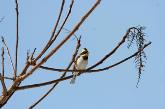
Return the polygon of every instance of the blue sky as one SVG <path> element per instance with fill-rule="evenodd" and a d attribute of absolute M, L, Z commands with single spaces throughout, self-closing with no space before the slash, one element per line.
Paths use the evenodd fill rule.
<path fill-rule="evenodd" d="M 147 63 L 140 82 L 139 88 L 136 88 L 137 76 L 137 72 L 133 63 L 133 59 L 110 70 L 98 73 L 88 74 L 84 74 L 77 78 L 75 85 L 70 85 L 68 80 L 59 84 L 55 90 L 44 100 L 35 109 L 55 109 L 53 108 L 62 109 L 123 109 L 164 109 L 165 107 L 164 100 L 165 102 L 165 85 L 164 87 L 165 79 L 165 74 L 163 71 L 163 63 L 165 60 L 164 40 L 165 42 L 164 33 L 165 17 L 164 13 L 165 7 L 165 2 L 161 0 L 103 0 L 97 8 L 90 16 L 76 33 L 78 35 L 82 35 L 82 44 L 81 48 L 87 47 L 90 51 L 89 66 L 97 61 L 114 47 L 120 40 L 129 27 L 141 25 L 146 27 L 145 32 L 147 36 L 147 40 L 151 41 L 153 44 L 146 49 L 146 53 L 148 58 Z M 57 18 L 57 13 L 60 6 L 60 0 L 47 0 L 43 1 L 39 0 L 28 0 L 20 1 L 20 41 L 18 69 L 20 72 L 25 63 L 27 49 L 34 50 L 32 49 L 37 48 L 37 54 L 39 52 L 49 38 L 56 18 Z M 0 17 L 5 17 L 3 21 L 0 24 L 0 35 L 5 37 L 12 54 L 14 54 L 15 36 L 15 7 L 14 0 L 0 0 Z M 4 109 L 10 109 L 14 107 L 16 109 L 26 109 L 35 101 L 48 90 L 52 86 L 48 86 L 39 88 L 16 92 L 6 105 L 5 104 Z M 45 65 L 58 68 L 62 68 L 66 67 L 72 55 L 72 52 L 76 43 L 74 38 L 71 38 Z M 71 16 L 65 28 L 72 29 L 73 25 L 80 20 L 81 16 L 91 7 L 95 0 L 75 0 L 75 4 L 73 8 Z M 37 72 L 23 82 L 23 85 L 47 81 L 57 78 L 59 74 L 55 72 L 50 72 L 42 70 L 38 70 Z M 99 67 L 107 66 L 133 53 L 133 51 L 127 49 L 127 44 L 124 44 L 114 55 Z M 65 36 L 67 34 L 64 30 L 62 34 L 53 46 L 57 45 Z M 10 76 L 11 69 L 10 64 L 6 67 L 6 75 Z M 69 5 L 69 0 L 66 0 L 66 9 Z M 8 60 L 6 55 L 6 60 Z"/>

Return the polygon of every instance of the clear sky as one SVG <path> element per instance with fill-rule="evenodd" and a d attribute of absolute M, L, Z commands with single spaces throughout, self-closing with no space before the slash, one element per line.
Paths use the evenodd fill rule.
<path fill-rule="evenodd" d="M 165 109 L 165 73 L 163 70 L 165 60 L 164 55 L 165 57 L 165 33 L 164 35 L 165 16 L 164 12 L 165 8 L 165 4 L 164 0 L 102 0 L 101 4 L 97 8 L 84 23 L 76 34 L 78 35 L 82 35 L 82 48 L 85 47 L 89 49 L 90 53 L 89 62 L 89 66 L 93 64 L 112 49 L 120 40 L 129 27 L 141 25 L 146 27 L 145 32 L 147 36 L 147 40 L 151 41 L 152 45 L 147 48 L 146 52 L 148 60 L 140 82 L 139 88 L 136 88 L 137 76 L 137 72 L 133 63 L 133 59 L 110 70 L 98 73 L 89 74 L 85 74 L 78 77 L 75 85 L 70 85 L 68 80 L 59 84 L 55 90 L 44 100 L 35 109 Z M 60 0 L 20 0 L 20 38 L 18 71 L 19 70 L 20 72 L 25 63 L 27 49 L 34 50 L 32 49 L 37 48 L 37 54 L 39 52 L 49 38 L 56 18 L 57 18 L 57 13 L 60 6 Z M 0 24 L 0 35 L 5 37 L 12 54 L 14 54 L 15 38 L 15 5 L 14 0 L 0 0 L 0 18 L 4 16 L 4 20 Z M 50 86 L 16 92 L 4 107 L 4 109 L 26 109 L 35 101 L 48 90 L 51 86 Z M 72 52 L 76 43 L 74 38 L 71 38 L 45 65 L 57 68 L 65 68 L 68 64 L 70 58 L 71 60 Z M 75 4 L 73 8 L 71 16 L 65 28 L 72 29 L 73 25 L 80 20 L 81 16 L 91 7 L 95 0 L 75 0 Z M 59 74 L 55 72 L 50 72 L 42 70 L 39 70 L 22 84 L 29 84 L 47 81 L 57 78 Z M 102 65 L 100 67 L 106 66 L 112 64 L 118 60 L 130 55 L 133 51 L 127 49 L 127 44 L 124 44 L 115 54 Z M 9 63 L 5 70 L 7 76 L 11 75 L 11 67 Z M 64 38 L 67 33 L 63 30 L 63 35 L 60 36 L 54 46 L 63 38 Z M 66 0 L 66 9 L 69 5 L 69 0 Z M 8 60 L 6 55 L 6 60 Z"/>

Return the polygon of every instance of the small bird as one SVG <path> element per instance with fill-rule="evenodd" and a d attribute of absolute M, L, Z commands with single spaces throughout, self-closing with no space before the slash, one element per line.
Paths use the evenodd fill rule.
<path fill-rule="evenodd" d="M 73 69 L 76 70 L 82 70 L 86 69 L 86 67 L 88 63 L 88 57 L 89 53 L 87 49 L 85 48 L 84 47 L 79 55 L 76 59 L 74 63 L 75 63 Z M 76 76 L 80 73 L 82 72 L 75 72 L 74 71 L 73 76 L 70 82 L 72 84 L 76 83 L 75 82 Z"/>

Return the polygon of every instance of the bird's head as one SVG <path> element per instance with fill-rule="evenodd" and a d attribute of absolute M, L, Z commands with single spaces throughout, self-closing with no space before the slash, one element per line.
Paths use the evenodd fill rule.
<path fill-rule="evenodd" d="M 80 54 L 81 55 L 87 55 L 87 57 L 89 53 L 87 49 L 85 48 L 83 48 Z"/>

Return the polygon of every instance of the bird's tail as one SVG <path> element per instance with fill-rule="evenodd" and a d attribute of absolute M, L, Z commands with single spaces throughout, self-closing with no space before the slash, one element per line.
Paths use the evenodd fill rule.
<path fill-rule="evenodd" d="M 78 73 L 76 71 L 73 75 L 72 80 L 71 78 L 70 84 L 74 84 Z"/>

